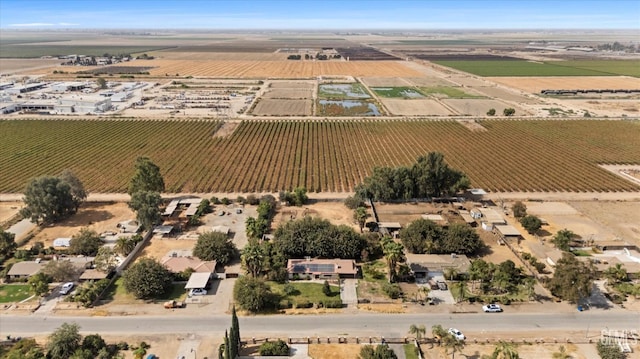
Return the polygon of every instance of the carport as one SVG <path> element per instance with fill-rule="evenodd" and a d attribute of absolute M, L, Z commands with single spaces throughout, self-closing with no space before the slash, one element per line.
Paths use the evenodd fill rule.
<path fill-rule="evenodd" d="M 192 273 L 185 287 L 186 290 L 195 289 L 202 289 L 206 288 L 207 285 L 211 275 L 211 273 L 205 272 L 200 273 L 196 272 L 197 273 Z"/>

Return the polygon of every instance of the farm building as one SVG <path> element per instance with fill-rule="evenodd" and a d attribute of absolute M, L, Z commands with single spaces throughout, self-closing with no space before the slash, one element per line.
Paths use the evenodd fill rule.
<path fill-rule="evenodd" d="M 53 247 L 69 247 L 70 245 L 71 238 L 55 238 L 53 242 Z"/>
<path fill-rule="evenodd" d="M 14 264 L 8 272 L 7 275 L 10 279 L 25 279 L 30 277 L 38 273 L 42 268 L 44 264 L 37 260 L 35 261 L 25 261 L 19 262 Z"/>
<path fill-rule="evenodd" d="M 193 289 L 203 289 L 207 287 L 210 279 L 212 278 L 212 273 L 204 272 L 196 272 L 192 273 L 185 287 L 186 291 Z"/>
<path fill-rule="evenodd" d="M 290 280 L 296 276 L 309 276 L 315 279 L 342 278 L 356 278 L 358 274 L 358 268 L 354 260 L 340 259 L 315 259 L 308 258 L 304 259 L 289 259 L 287 265 L 287 269 Z"/>
<path fill-rule="evenodd" d="M 378 230 L 384 235 L 390 235 L 394 237 L 398 234 L 399 231 L 402 227 L 400 223 L 398 222 L 379 222 L 377 223 L 378 227 Z"/>
<path fill-rule="evenodd" d="M 152 232 L 154 234 L 159 234 L 163 236 L 166 235 L 170 235 L 174 233 L 174 226 L 166 225 L 157 225 L 159 226 L 154 226 Z"/>
<path fill-rule="evenodd" d="M 474 218 L 470 215 L 469 211 L 465 210 L 459 210 L 459 214 L 467 224 L 472 226 L 476 226 L 476 222 Z"/>
<path fill-rule="evenodd" d="M 471 217 L 475 219 L 482 219 L 483 222 L 485 222 L 496 225 L 503 225 L 507 223 L 500 213 L 493 209 L 489 208 L 473 208 L 470 212 Z"/>
<path fill-rule="evenodd" d="M 175 199 L 170 202 L 167 206 L 162 214 L 164 216 L 173 217 L 177 215 L 182 217 L 186 217 L 195 215 L 197 211 L 198 207 L 202 200 L 201 198 L 184 198 L 182 199 Z"/>
<path fill-rule="evenodd" d="M 511 225 L 495 225 L 495 230 L 502 240 L 513 240 L 518 241 L 522 239 L 522 235 L 518 229 Z"/>
<path fill-rule="evenodd" d="M 54 110 L 59 113 L 77 113 L 81 114 L 92 113 L 99 113 L 106 112 L 112 109 L 111 98 L 105 98 L 92 97 L 86 96 L 80 97 L 72 96 L 74 97 L 60 99 L 58 104 Z"/>
<path fill-rule="evenodd" d="M 467 273 L 471 263 L 466 255 L 450 254 L 451 255 L 443 254 L 416 254 L 406 253 L 406 260 L 407 264 L 416 278 L 424 278 L 443 275 L 446 270 L 452 268 L 456 270 L 460 274 Z"/>
<path fill-rule="evenodd" d="M 9 94 L 14 95 L 18 95 L 38 90 L 43 88 L 47 86 L 47 83 L 30 83 L 32 84 L 28 84 L 19 86 L 15 86 L 5 89 L 5 91 Z"/>
<path fill-rule="evenodd" d="M 51 91 L 54 92 L 60 93 L 70 91 L 79 91 L 86 88 L 90 86 L 90 84 L 86 82 L 63 82 L 59 83 L 56 83 L 51 86 Z"/>

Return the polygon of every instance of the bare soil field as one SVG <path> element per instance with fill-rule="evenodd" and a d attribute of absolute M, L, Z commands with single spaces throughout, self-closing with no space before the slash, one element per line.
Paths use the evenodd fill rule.
<path fill-rule="evenodd" d="M 85 203 L 80 208 L 78 213 L 67 219 L 49 227 L 45 227 L 33 238 L 29 242 L 25 244 L 24 248 L 30 248 L 35 242 L 43 242 L 45 248 L 51 246 L 56 238 L 69 238 L 78 233 L 80 229 L 86 227 L 97 232 L 99 234 L 105 231 L 117 231 L 116 225 L 120 222 L 132 219 L 135 219 L 135 214 L 126 203 L 114 203 L 110 204 L 100 203 Z"/>
<path fill-rule="evenodd" d="M 454 115 L 451 111 L 437 101 L 430 99 L 412 99 L 408 100 L 402 99 L 380 98 L 381 103 L 382 102 L 389 112 L 395 115 L 410 116 L 443 116 Z"/>
<path fill-rule="evenodd" d="M 279 99 L 309 99 L 313 97 L 313 89 L 291 89 L 280 88 L 276 89 L 270 89 L 266 91 L 263 95 L 264 98 Z"/>
<path fill-rule="evenodd" d="M 39 74 L 50 73 L 52 67 L 59 66 L 62 60 L 56 59 L 14 59 L 0 58 L 0 74 L 5 74 L 23 72 L 28 72 L 34 74 Z"/>
<path fill-rule="evenodd" d="M 270 81 L 270 88 L 275 89 L 292 89 L 309 90 L 313 90 L 316 85 L 316 81 Z"/>
<path fill-rule="evenodd" d="M 155 258 L 159 260 L 172 251 L 191 251 L 196 243 L 197 236 L 194 236 L 193 239 L 178 239 L 178 237 L 167 237 L 163 238 L 162 236 L 156 235 L 151 240 L 147 246 L 143 249 L 138 258 L 146 257 Z"/>
<path fill-rule="evenodd" d="M 574 76 L 555 76 L 553 77 L 487 77 L 488 80 L 531 93 L 539 94 L 541 90 L 548 89 L 640 89 L 640 78 L 635 78 L 623 76 Z"/>
<path fill-rule="evenodd" d="M 310 116 L 312 113 L 312 100 L 276 99 L 261 99 L 252 112 L 252 114 L 260 116 Z"/>
<path fill-rule="evenodd" d="M 154 76 L 196 76 L 242 78 L 307 78 L 321 76 L 347 75 L 361 77 L 371 76 L 402 77 L 420 76 L 420 73 L 404 65 L 404 62 L 392 61 L 360 61 L 338 62 L 310 62 L 280 61 L 220 61 L 176 60 L 153 59 L 144 61 L 144 65 L 154 67 L 149 73 Z M 140 60 L 126 63 L 130 66 L 140 66 Z"/>
<path fill-rule="evenodd" d="M 282 53 L 238 52 L 193 52 L 171 51 L 157 51 L 148 53 L 161 59 L 170 60 L 186 60 L 191 61 L 195 60 L 202 61 L 286 61 L 288 54 Z"/>
<path fill-rule="evenodd" d="M 358 358 L 362 345 L 356 344 L 311 344 L 308 348 L 308 355 L 313 359 L 337 359 Z"/>
<path fill-rule="evenodd" d="M 567 99 L 562 99 L 561 103 L 573 108 L 585 110 L 589 111 L 592 115 L 617 117 L 620 116 L 636 116 L 640 115 L 640 103 L 638 99 L 619 100 L 607 99 L 593 99 L 589 100 Z"/>
<path fill-rule="evenodd" d="M 595 222 L 609 229 L 615 235 L 625 240 L 640 246 L 640 203 L 636 202 L 620 202 L 598 201 L 582 201 L 578 202 L 569 202 L 570 205 L 584 215 L 590 218 Z"/>
<path fill-rule="evenodd" d="M 516 115 L 525 115 L 529 113 L 522 108 L 511 105 L 498 100 L 478 99 L 442 99 L 441 101 L 452 108 L 458 113 L 463 115 L 480 116 L 485 116 L 488 110 L 492 108 L 495 109 L 498 114 L 501 114 L 503 109 L 510 107 L 516 109 Z"/>
<path fill-rule="evenodd" d="M 402 78 L 377 77 L 366 77 L 361 79 L 364 84 L 370 87 L 395 87 L 414 86 L 408 79 Z"/>
<path fill-rule="evenodd" d="M 531 97 L 527 97 L 514 92 L 498 87 L 485 85 L 480 87 L 472 87 L 475 91 L 485 95 L 499 99 L 515 102 L 523 104 L 537 104 L 541 103 L 537 98 Z"/>
<path fill-rule="evenodd" d="M 294 219 L 299 219 L 306 215 L 312 216 L 328 220 L 335 225 L 346 225 L 351 227 L 355 230 L 359 232 L 359 227 L 353 222 L 352 211 L 347 208 L 342 202 L 328 201 L 326 202 L 317 202 L 308 204 L 302 207 L 289 206 L 279 208 L 275 216 L 272 224 L 272 228 L 276 228 L 282 223 Z M 369 221 L 373 220 L 370 217 Z"/>
<path fill-rule="evenodd" d="M 457 84 L 464 86 L 476 88 L 477 87 L 489 86 L 491 84 L 481 79 L 469 76 L 459 75 L 454 75 L 450 77 L 449 76 L 450 82 L 451 81 Z"/>
<path fill-rule="evenodd" d="M 10 219 L 17 214 L 23 206 L 23 202 L 0 202 L 0 224 Z"/>
<path fill-rule="evenodd" d="M 406 79 L 415 86 L 422 87 L 426 87 L 449 86 L 456 86 L 456 84 L 442 77 L 432 76 L 426 77 L 416 77 L 408 78 Z M 440 76 L 444 76 L 444 74 L 440 74 Z M 435 69 L 434 72 L 435 74 Z"/>

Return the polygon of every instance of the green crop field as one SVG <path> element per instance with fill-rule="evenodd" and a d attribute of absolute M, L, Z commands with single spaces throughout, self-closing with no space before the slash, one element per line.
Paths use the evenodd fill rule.
<path fill-rule="evenodd" d="M 591 60 L 587 61 L 567 61 L 557 62 L 556 64 L 561 66 L 592 70 L 604 72 L 616 75 L 623 75 L 636 77 L 640 77 L 640 60 Z"/>
<path fill-rule="evenodd" d="M 639 76 L 640 70 L 640 61 L 570 61 L 540 62 L 504 60 L 459 60 L 455 61 L 432 61 L 435 63 L 477 75 L 489 77 L 494 76 L 613 76 L 620 75 Z"/>
<path fill-rule="evenodd" d="M 94 46 L 88 45 L 36 45 L 10 44 L 1 46 L 0 58 L 38 58 L 44 56 L 58 56 L 75 54 L 89 56 L 101 56 L 106 53 L 113 55 L 128 54 L 134 54 L 146 52 L 155 51 L 171 48 L 166 46 L 161 47 L 147 46 L 124 46 L 98 45 Z"/>
<path fill-rule="evenodd" d="M 148 156 L 161 167 L 168 192 L 276 192 L 302 186 L 313 192 L 332 191 L 350 191 L 377 166 L 409 165 L 418 157 L 432 151 L 441 151 L 450 165 L 467 173 L 473 186 L 495 191 L 638 191 L 638 186 L 599 167 L 599 163 L 640 164 L 640 124 L 636 121 L 576 120 L 484 121 L 480 122 L 488 131 L 474 133 L 455 121 L 387 121 L 339 120 L 311 121 L 244 121 L 228 137 L 212 137 L 221 123 L 216 121 L 64 120 L 49 119 L 45 120 L 0 120 L 0 151 L 0 193 L 22 191 L 29 178 L 44 175 L 56 175 L 68 168 L 75 172 L 89 190 L 95 192 L 126 192 L 136 156 Z"/>
<path fill-rule="evenodd" d="M 483 98 L 484 96 L 470 94 L 465 92 L 459 88 L 455 87 L 443 86 L 436 86 L 434 87 L 420 87 L 420 92 L 426 95 L 443 95 L 450 98 Z"/>
<path fill-rule="evenodd" d="M 371 87 L 370 89 L 380 96 L 388 98 L 422 98 L 424 97 L 416 88 L 412 87 Z"/>

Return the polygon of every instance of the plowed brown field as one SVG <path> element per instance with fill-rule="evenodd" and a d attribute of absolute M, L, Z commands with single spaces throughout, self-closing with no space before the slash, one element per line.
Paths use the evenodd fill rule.
<path fill-rule="evenodd" d="M 402 62 L 382 61 L 318 62 L 304 61 L 300 62 L 296 61 L 209 61 L 187 60 L 171 60 L 156 59 L 143 62 L 144 66 L 155 67 L 149 71 L 151 75 L 158 76 L 196 76 L 242 78 L 305 78 L 321 76 L 351 76 L 362 77 L 366 76 L 389 77 L 409 77 L 420 76 L 420 73 L 406 66 Z M 140 60 L 125 64 L 117 64 L 121 66 L 140 66 Z"/>
<path fill-rule="evenodd" d="M 491 77 L 485 78 L 491 81 L 532 93 L 540 93 L 541 90 L 548 89 L 640 89 L 640 78 L 635 78 L 622 76 L 616 77 L 605 76 L 601 77 L 593 76 L 576 77 L 572 76 L 556 77 Z"/>

